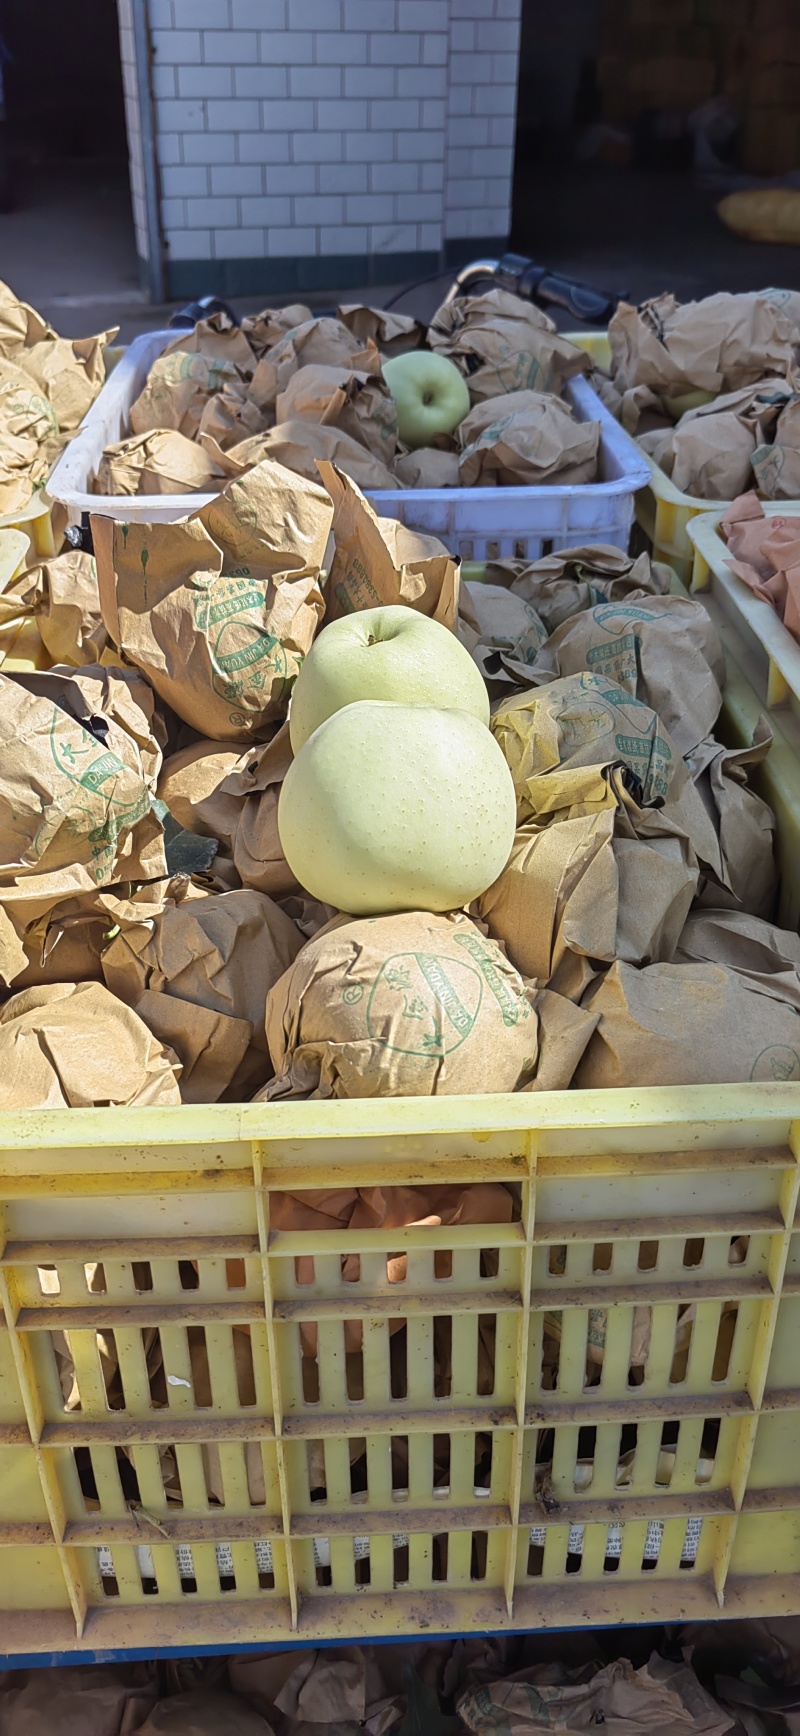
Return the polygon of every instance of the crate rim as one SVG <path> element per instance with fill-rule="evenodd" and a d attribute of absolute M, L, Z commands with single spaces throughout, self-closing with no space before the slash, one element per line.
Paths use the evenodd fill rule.
<path fill-rule="evenodd" d="M 0 1175 L 3 1150 L 65 1150 L 88 1146 L 136 1147 L 193 1142 L 207 1146 L 221 1140 L 275 1141 L 391 1137 L 439 1134 L 607 1130 L 742 1122 L 744 1116 L 777 1122 L 800 1119 L 800 1084 L 757 1081 L 714 1085 L 615 1088 L 550 1092 L 358 1099 L 329 1099 L 264 1103 L 152 1106 L 125 1111 L 122 1125 L 119 1107 L 12 1111 L 0 1111 Z"/>

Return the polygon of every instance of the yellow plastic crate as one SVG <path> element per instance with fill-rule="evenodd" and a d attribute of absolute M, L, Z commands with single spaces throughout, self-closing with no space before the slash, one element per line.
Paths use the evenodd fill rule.
<path fill-rule="evenodd" d="M 682 492 L 647 454 L 642 452 L 651 469 L 651 486 L 639 490 L 635 497 L 636 520 L 646 537 L 654 559 L 671 564 L 685 586 L 690 583 L 693 563 L 693 549 L 688 533 L 688 526 L 699 515 L 718 513 L 729 503 L 705 500 Z M 606 333 L 576 332 L 563 335 L 589 353 L 598 366 L 607 370 L 611 360 L 610 347 Z"/>
<path fill-rule="evenodd" d="M 760 598 L 728 568 L 729 551 L 719 529 L 724 508 L 714 514 L 694 522 L 689 533 L 693 554 L 691 590 L 702 594 L 702 599 L 707 605 L 709 595 L 713 597 L 720 613 L 730 621 L 750 651 L 753 678 L 758 692 L 768 708 L 789 707 L 800 722 L 800 646 L 784 626 L 771 604 Z M 762 502 L 766 517 L 800 517 L 800 502 Z"/>
<path fill-rule="evenodd" d="M 29 539 L 29 550 L 26 564 L 31 564 L 37 559 L 51 558 L 59 552 L 63 543 L 67 520 L 66 512 L 60 503 L 52 501 L 42 488 L 36 492 L 26 507 L 20 511 L 0 515 L 0 530 L 13 529 L 23 531 Z"/>
<path fill-rule="evenodd" d="M 800 1613 L 800 1217 L 800 1057 L 777 1056 L 777 1083 L 468 1098 L 0 1114 L 0 1629 L 7 1655 L 374 1639 L 379 1637 Z M 389 1183 L 509 1182 L 519 1190 L 514 1223 L 301 1234 L 272 1226 L 274 1191 Z M 728 655 L 725 730 L 746 740 L 761 707 L 734 627 L 720 619 Z M 773 772 L 782 837 L 800 825 L 800 768 L 789 715 Z M 78 1407 L 65 1407 L 56 1357 L 67 1331 L 76 1373 Z M 542 1359 L 545 1314 L 561 1331 L 557 1365 Z M 367 1488 L 352 1482 L 350 1442 L 366 1448 Z M 98 1337 L 112 1337 L 119 1378 L 108 1387 Z M 797 848 L 784 858 L 790 901 L 800 884 Z M 316 1358 L 303 1371 L 300 1334 L 315 1328 Z M 405 1356 L 391 1326 L 405 1321 Z"/>
<path fill-rule="evenodd" d="M 43 644 L 36 621 L 28 618 L 21 618 L 0 629 L 0 670 L 6 674 L 51 668 L 51 660 Z"/>

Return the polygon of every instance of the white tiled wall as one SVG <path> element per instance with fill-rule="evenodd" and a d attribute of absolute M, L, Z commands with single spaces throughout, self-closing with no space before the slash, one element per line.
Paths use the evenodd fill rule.
<path fill-rule="evenodd" d="M 140 259 L 148 259 L 148 234 L 145 198 L 139 100 L 132 12 L 130 0 L 118 0 L 118 11 L 122 75 L 127 129 L 133 214 L 137 252 Z"/>
<path fill-rule="evenodd" d="M 149 0 L 162 215 L 168 258 L 173 261 L 438 252 L 449 239 L 508 234 L 520 0 Z M 129 115 L 137 240 L 146 246 L 136 117 Z M 126 87 L 135 90 L 127 0 L 119 0 Z"/>
<path fill-rule="evenodd" d="M 446 241 L 471 237 L 507 239 L 510 229 L 519 46 L 522 0 L 449 0 L 448 110 L 446 132 L 444 235 Z"/>

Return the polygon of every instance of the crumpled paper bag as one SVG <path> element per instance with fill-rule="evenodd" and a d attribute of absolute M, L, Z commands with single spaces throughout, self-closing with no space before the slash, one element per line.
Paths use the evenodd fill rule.
<path fill-rule="evenodd" d="M 663 294 L 637 308 L 622 302 L 609 323 L 613 379 L 620 392 L 641 384 L 673 398 L 698 389 L 719 393 L 755 383 L 770 374 L 785 376 L 794 359 L 795 327 L 779 305 L 760 295 L 738 295 L 721 292 L 698 301 L 680 305 L 672 294 Z"/>
<path fill-rule="evenodd" d="M 518 830 L 508 865 L 479 901 L 480 914 L 493 937 L 502 942 L 511 961 L 522 974 L 572 1000 L 579 1000 L 601 966 L 619 957 L 640 965 L 672 958 L 697 888 L 700 871 L 687 840 L 678 835 L 654 838 L 618 836 L 616 810 L 606 809 L 538 826 L 531 822 Z"/>
<path fill-rule="evenodd" d="M 7 360 L 0 359 L 0 513 L 10 513 L 23 509 L 35 489 L 45 481 L 66 436 L 60 434 L 57 416 L 47 397 L 24 369 Z"/>
<path fill-rule="evenodd" d="M 272 1736 L 271 1726 L 239 1696 L 206 1686 L 173 1695 L 158 1702 L 144 1723 L 139 1726 L 138 1736 L 224 1736 Z"/>
<path fill-rule="evenodd" d="M 97 893 L 84 893 L 75 898 L 60 901 L 24 927 L 18 939 L 25 965 L 13 972 L 14 991 L 44 983 L 62 982 L 101 981 L 100 955 L 107 942 L 112 920 L 99 904 Z"/>
<path fill-rule="evenodd" d="M 23 990 L 0 1006 L 0 1109 L 9 1110 L 103 1106 L 133 1106 L 176 1104 L 181 1101 L 177 1080 L 180 1068 L 176 1058 L 156 1040 L 139 1017 L 98 982 L 48 984 Z"/>
<path fill-rule="evenodd" d="M 576 1072 L 578 1088 L 715 1084 L 753 1080 L 783 1082 L 800 1079 L 800 1011 L 781 996 L 778 978 L 773 979 L 777 993 L 761 987 L 758 994 L 736 970 L 711 963 L 658 963 L 640 970 L 616 961 L 601 982 L 589 987 L 583 1003 L 600 1020 Z"/>
<path fill-rule="evenodd" d="M 57 334 L 34 308 L 19 298 L 9 285 L 0 280 L 0 356 L 19 360 L 19 352 L 25 348 L 29 348 L 43 340 L 56 338 Z"/>
<path fill-rule="evenodd" d="M 550 480 L 565 485 L 596 480 L 600 432 L 600 422 L 576 420 L 565 403 L 553 395 L 521 389 L 501 397 L 486 398 L 474 407 L 459 425 L 458 436 L 462 449 L 459 467 L 460 482 L 463 486 L 502 484 L 513 486 L 537 486 Z"/>
<path fill-rule="evenodd" d="M 52 441 L 54 452 L 58 447 L 59 425 L 57 415 L 50 401 L 25 369 L 7 360 L 0 360 L 0 426 L 7 435 L 32 438 L 39 446 Z"/>
<path fill-rule="evenodd" d="M 603 602 L 620 602 L 637 599 L 641 593 L 663 595 L 670 591 L 673 570 L 665 564 L 653 562 L 647 554 L 632 557 L 609 545 L 587 545 L 553 552 L 532 562 L 521 559 L 490 560 L 486 566 L 486 579 L 489 584 L 507 586 L 514 594 L 532 606 L 543 622 L 548 634 L 553 633 L 566 619 Z"/>
<path fill-rule="evenodd" d="M 228 775 L 238 764 L 241 756 L 236 745 L 201 739 L 178 751 L 164 760 L 158 783 L 157 796 L 164 802 L 179 825 L 186 830 L 203 836 L 216 838 L 229 852 L 240 816 L 241 803 L 233 797 L 221 793 L 220 786 Z"/>
<path fill-rule="evenodd" d="M 734 968 L 753 990 L 775 996 L 800 1009 L 800 939 L 797 934 L 741 911 L 706 909 L 698 909 L 690 914 L 682 931 L 675 956 L 675 962 L 706 962 Z"/>
<path fill-rule="evenodd" d="M 47 337 L 17 351 L 14 356 L 14 361 L 34 379 L 51 404 L 61 433 L 76 431 L 97 396 L 106 378 L 105 349 L 120 329 L 116 327 L 94 336 L 75 340 Z"/>
<path fill-rule="evenodd" d="M 219 740 L 248 740 L 282 712 L 302 658 L 307 653 L 324 609 L 318 581 L 334 508 L 326 492 L 266 460 L 193 517 L 170 524 L 123 524 L 91 515 L 103 618 L 111 639 L 126 660 L 144 671 L 158 693 L 187 724 Z"/>
<path fill-rule="evenodd" d="M 246 1025 L 246 1041 L 240 1053 L 241 1031 L 226 1034 L 230 1041 L 226 1054 L 235 1062 L 220 1088 L 225 1089 L 237 1074 L 237 1083 L 248 1095 L 270 1076 L 265 1031 L 265 1009 L 268 992 L 290 966 L 303 945 L 303 938 L 288 916 L 266 896 L 250 889 L 178 900 L 171 897 L 150 911 L 142 902 L 118 911 L 119 932 L 102 955 L 101 966 L 107 987 L 147 1019 L 142 997 L 147 990 L 158 998 L 171 996 L 183 1004 L 188 1027 L 194 1008 L 208 1009 L 226 1020 Z M 194 1065 L 194 1092 L 202 1087 L 200 1055 Z M 215 1085 L 222 1069 L 215 1052 L 213 1072 Z M 200 1020 L 200 1029 L 205 1031 L 209 1021 Z"/>
<path fill-rule="evenodd" d="M 374 1669 L 368 1672 L 368 1651 L 361 1647 L 324 1650 L 309 1649 L 251 1657 L 239 1656 L 230 1660 L 231 1686 L 269 1719 L 277 1711 L 294 1722 L 335 1726 L 345 1721 L 360 1726 L 366 1717 L 368 1698 L 368 1674 L 375 1675 Z"/>
<path fill-rule="evenodd" d="M 145 434 L 129 436 L 106 447 L 91 486 L 91 492 L 100 496 L 180 494 L 209 491 L 222 484 L 223 471 L 203 448 L 176 430 L 156 430 Z"/>
<path fill-rule="evenodd" d="M 243 884 L 277 898 L 296 891 L 298 884 L 290 870 L 282 849 L 278 830 L 277 811 L 281 785 L 293 758 L 289 736 L 288 724 L 284 724 L 267 744 L 249 750 L 228 773 L 218 791 L 219 800 L 237 803 L 238 819 L 230 842 L 235 868 Z"/>
<path fill-rule="evenodd" d="M 363 344 L 374 343 L 382 357 L 389 358 L 419 347 L 425 342 L 426 332 L 424 325 L 412 316 L 359 304 L 348 304 L 337 307 L 337 319 Z"/>
<path fill-rule="evenodd" d="M 767 379 L 755 387 L 749 386 L 716 398 L 709 404 L 689 410 L 667 431 L 640 434 L 640 444 L 682 491 L 704 499 L 730 500 L 749 486 L 756 452 L 761 450 L 785 412 L 783 407 L 793 399 L 792 386 L 786 381 Z"/>
<path fill-rule="evenodd" d="M 243 382 L 229 381 L 217 392 L 207 399 L 203 408 L 195 438 L 202 444 L 204 434 L 216 441 L 221 449 L 237 444 L 263 431 L 267 425 L 267 419 L 250 398 Z"/>
<path fill-rule="evenodd" d="M 318 459 L 334 463 L 362 489 L 397 489 L 398 479 L 377 455 L 340 427 L 302 419 L 277 424 L 265 432 L 238 443 L 224 451 L 207 436 L 201 436 L 204 446 L 215 463 L 227 476 L 240 476 L 267 457 L 313 482 L 319 482 Z"/>
<path fill-rule="evenodd" d="M 285 390 L 292 375 L 303 366 L 321 365 L 380 374 L 380 358 L 375 344 L 369 339 L 362 342 L 338 318 L 314 318 L 285 332 L 259 360 L 250 388 L 251 396 L 262 411 L 275 411 L 278 396 Z"/>
<path fill-rule="evenodd" d="M 0 593 L 0 626 L 22 615 L 35 617 L 42 641 L 53 662 L 77 666 L 99 663 L 109 640 L 102 620 L 95 560 L 93 555 L 71 548 L 60 555 L 33 564 Z"/>
<path fill-rule="evenodd" d="M 143 1663 L 74 1665 L 62 1668 L 37 1668 L 5 1672 L 0 1689 L 0 1736 L 45 1736 L 53 1727 L 53 1707 L 57 1706 L 58 1736 L 132 1736 L 154 1703 L 159 1688 L 156 1662 Z M 0 336 L 2 332 L 3 302 L 0 292 Z"/>
<path fill-rule="evenodd" d="M 721 709 L 726 667 L 718 634 L 703 604 L 684 597 L 667 595 L 604 603 L 576 615 L 557 628 L 536 657 L 528 677 L 534 683 L 587 671 L 626 691 L 657 713 L 682 756 L 692 752 L 713 728 Z"/>
<path fill-rule="evenodd" d="M 559 333 L 554 322 L 538 308 L 503 289 L 495 288 L 481 294 L 463 296 L 442 305 L 434 315 L 427 335 L 430 348 L 456 363 L 466 377 L 473 405 L 506 394 L 529 390 L 560 395 L 567 380 L 588 370 L 590 362 L 588 355 Z"/>
<path fill-rule="evenodd" d="M 703 827 L 702 816 L 695 804 L 688 826 L 700 864 L 712 880 L 703 899 L 715 905 L 732 903 L 757 916 L 768 916 L 774 905 L 777 887 L 777 871 L 774 853 L 775 818 L 766 802 L 748 785 L 748 768 L 760 764 L 768 753 L 773 736 L 763 718 L 749 747 L 729 750 L 712 738 L 700 743 L 688 758 L 689 769 L 708 824 Z"/>
<path fill-rule="evenodd" d="M 144 388 L 131 407 L 129 417 L 131 434 L 139 435 L 155 431 L 176 430 L 189 439 L 196 439 L 208 402 L 228 388 L 242 387 L 242 376 L 234 362 L 223 357 L 184 349 L 180 343 L 169 346 L 152 364 Z"/>
<path fill-rule="evenodd" d="M 527 1093 L 568 1089 L 572 1083 L 576 1069 L 597 1023 L 596 1016 L 565 997 L 548 988 L 537 990 L 534 1003 L 539 1022 L 538 1030 L 539 1048 L 535 1077 L 520 1089 Z"/>
<path fill-rule="evenodd" d="M 236 1096 L 242 1078 L 245 1095 L 264 1067 L 241 1069 L 251 1045 L 252 1028 L 248 1020 L 236 1018 L 159 991 L 145 990 L 133 1009 L 154 1037 L 174 1053 L 181 1065 L 180 1098 L 182 1103 L 215 1103 L 227 1094 Z"/>
<path fill-rule="evenodd" d="M 759 443 L 752 456 L 752 467 L 758 487 L 764 497 L 776 500 L 796 499 L 800 493 L 800 400 L 796 397 L 782 409 L 774 433 L 772 443 Z"/>
<path fill-rule="evenodd" d="M 0 425 L 0 515 L 17 513 L 26 507 L 36 489 L 44 483 L 49 472 L 50 462 L 45 448 L 39 446 L 36 440 L 30 437 L 9 435 Z"/>
<path fill-rule="evenodd" d="M 152 691 L 135 672 L 91 666 L 79 671 L 59 670 L 0 678 L 0 837 L 3 843 L 0 867 L 0 979 L 9 982 L 25 967 L 26 955 L 18 937 L 32 921 L 59 901 L 123 879 L 147 880 L 165 875 L 163 830 L 150 805 L 161 761 Z"/>
<path fill-rule="evenodd" d="M 682 758 L 653 711 L 599 675 L 586 673 L 562 678 L 546 686 L 512 696 L 497 706 L 490 724 L 513 774 L 518 806 L 518 823 L 571 807 L 575 801 L 614 808 L 618 800 L 604 772 L 619 765 L 640 806 L 662 804 L 669 795 L 675 797 L 689 780 Z"/>
<path fill-rule="evenodd" d="M 334 620 L 357 610 L 392 604 L 404 604 L 454 629 L 457 620 L 459 566 L 439 540 L 412 530 L 393 519 L 378 517 L 355 484 L 331 464 L 321 462 L 318 469 L 334 505 L 333 529 L 335 550 L 326 585 L 327 619 Z"/>
<path fill-rule="evenodd" d="M 531 668 L 548 637 L 547 629 L 533 607 L 507 587 L 475 581 L 462 581 L 460 588 L 458 634 L 479 668 L 492 696 L 531 681 Z"/>
<path fill-rule="evenodd" d="M 394 465 L 395 486 L 399 482 L 403 487 L 434 489 L 456 487 L 460 486 L 459 465 L 459 453 L 454 442 L 451 450 L 434 447 L 422 447 L 410 452 L 403 452 L 395 458 Z"/>
<path fill-rule="evenodd" d="M 535 1667 L 507 1680 L 468 1690 L 457 1703 L 458 1714 L 466 1728 L 479 1736 L 538 1736 L 539 1731 L 550 1736 L 573 1736 L 601 1725 L 608 1736 L 698 1736 L 723 1736 L 735 1721 L 711 1698 L 686 1664 L 672 1663 L 654 1654 L 648 1663 L 636 1671 L 626 1658 L 601 1667 L 593 1663 L 571 1671 L 556 1663 Z"/>
<path fill-rule="evenodd" d="M 241 323 L 241 329 L 257 360 L 288 331 L 311 320 L 313 316 L 310 308 L 303 304 L 291 304 L 277 309 L 266 308 L 254 315 L 245 316 Z"/>
<path fill-rule="evenodd" d="M 276 400 L 276 420 L 278 425 L 304 420 L 339 428 L 374 454 L 389 469 L 397 451 L 398 431 L 397 412 L 393 398 L 381 376 L 351 369 L 316 364 L 298 368 Z"/>
<path fill-rule="evenodd" d="M 270 1097 L 319 1097 L 418 1096 L 515 1090 L 534 1075 L 537 1052 L 537 1020 L 530 991 L 499 949 L 463 914 L 408 913 L 369 920 L 338 919 L 306 944 L 295 963 L 268 996 L 267 1039 L 276 1075 L 264 1094 Z"/>

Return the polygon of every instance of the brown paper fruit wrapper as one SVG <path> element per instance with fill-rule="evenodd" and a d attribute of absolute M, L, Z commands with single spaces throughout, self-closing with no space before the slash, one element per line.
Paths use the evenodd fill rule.
<path fill-rule="evenodd" d="M 568 1736 L 574 1736 L 603 1725 L 610 1732 L 657 1732 L 659 1736 L 723 1736 L 734 1724 L 729 1714 L 707 1693 L 687 1664 L 670 1662 L 654 1653 L 649 1662 L 637 1670 L 625 1657 L 604 1666 L 592 1662 L 574 1670 L 557 1663 L 536 1666 L 508 1679 L 468 1690 L 458 1701 L 457 1712 L 464 1726 L 476 1736 Z"/>
<path fill-rule="evenodd" d="M 243 1094 L 249 1095 L 271 1075 L 264 1027 L 267 994 L 293 962 L 304 939 L 287 914 L 260 892 L 244 889 L 220 894 L 169 900 L 153 912 L 131 905 L 118 918 L 119 931 L 102 956 L 101 965 L 107 986 L 143 1017 L 166 1036 L 180 1028 L 171 1008 L 157 1009 L 162 998 L 173 997 L 180 1008 L 194 1101 L 212 1101 L 236 1079 Z M 218 1017 L 213 1028 L 205 1014 L 210 1011 Z M 146 990 L 155 998 L 143 1002 Z"/>
<path fill-rule="evenodd" d="M 639 965 L 672 958 L 699 882 L 699 869 L 687 839 L 679 834 L 650 839 L 617 835 L 618 811 L 608 809 L 536 827 L 532 822 L 518 830 L 509 864 L 480 901 L 480 914 L 519 970 L 576 1002 L 602 966 L 620 957 Z M 659 817 L 665 835 L 669 830 L 662 813 Z"/>
<path fill-rule="evenodd" d="M 442 450 L 432 447 L 423 447 L 407 453 L 402 453 L 394 460 L 394 471 L 395 481 L 404 487 L 430 489 L 455 488 L 460 485 L 458 449 Z"/>
<path fill-rule="evenodd" d="M 22 615 L 35 617 L 41 638 L 53 663 L 81 666 L 98 663 L 109 642 L 102 619 L 95 560 L 93 556 L 80 550 L 69 550 L 57 556 L 31 566 L 0 593 L 0 626 Z"/>
<path fill-rule="evenodd" d="M 795 326 L 780 306 L 761 295 L 720 293 L 682 305 L 669 293 L 644 303 L 639 309 L 621 302 L 609 325 L 613 378 L 621 392 L 640 384 L 673 396 L 699 388 L 716 394 L 752 384 L 771 374 L 785 376 L 794 359 Z"/>
<path fill-rule="evenodd" d="M 223 1732 L 228 1736 L 274 1736 L 271 1727 L 258 1713 L 239 1697 L 214 1688 L 201 1687 L 160 1700 L 144 1723 L 138 1726 L 138 1736 L 219 1736 Z"/>
<path fill-rule="evenodd" d="M 534 1075 L 538 1044 L 531 992 L 497 946 L 464 915 L 442 916 L 413 912 L 365 920 L 340 918 L 307 944 L 268 998 L 267 1039 L 277 1077 L 265 1095 L 337 1097 L 412 1096 L 512 1091 Z"/>
<path fill-rule="evenodd" d="M 12 996 L 0 1009 L 0 1107 L 5 1110 L 103 1106 L 125 1107 L 176 1104 L 181 1101 L 176 1075 L 180 1071 L 176 1058 L 152 1035 L 141 1019 L 100 983 L 54 984 L 31 988 Z"/>
<path fill-rule="evenodd" d="M 724 659 L 717 631 L 702 603 L 675 596 L 657 596 L 601 604 L 571 618 L 554 632 L 533 663 L 531 673 L 533 682 L 589 672 L 625 691 L 657 713 L 681 755 L 690 754 L 713 729 L 721 709 L 725 672 Z"/>
<path fill-rule="evenodd" d="M 228 775 L 239 763 L 241 756 L 237 745 L 202 739 L 178 751 L 164 761 L 158 783 L 157 797 L 165 802 L 175 820 L 186 830 L 203 836 L 216 838 L 229 853 L 240 816 L 241 804 L 236 798 L 222 794 L 219 788 Z"/>
<path fill-rule="evenodd" d="M 5 1736 L 24 1730 L 30 1736 L 44 1736 L 53 1727 L 53 1705 L 58 1704 L 58 1723 L 62 1736 L 129 1736 L 138 1729 L 154 1704 L 158 1691 L 158 1665 L 153 1661 L 143 1663 L 72 1665 L 62 1668 L 15 1670 L 4 1677 L 0 1691 L 0 1732 Z"/>
<path fill-rule="evenodd" d="M 105 448 L 91 491 L 98 495 L 154 495 L 210 491 L 222 484 L 223 472 L 204 449 L 177 430 L 157 430 L 144 434 L 130 436 Z"/>
<path fill-rule="evenodd" d="M 278 425 L 299 420 L 307 420 L 327 426 L 335 426 L 372 452 L 388 469 L 391 465 L 397 449 L 398 433 L 397 413 L 394 401 L 382 377 L 357 370 L 319 365 L 301 367 L 292 377 L 276 402 L 276 421 Z"/>
<path fill-rule="evenodd" d="M 382 356 L 387 358 L 421 347 L 426 337 L 425 327 L 414 317 L 360 304 L 348 304 L 337 307 L 337 315 L 341 323 L 363 344 L 374 343 Z"/>
<path fill-rule="evenodd" d="M 330 464 L 320 463 L 319 471 L 334 504 L 333 530 L 336 547 L 326 585 L 328 619 L 335 619 L 358 610 L 392 604 L 404 604 L 454 629 L 457 618 L 458 592 L 458 565 L 439 540 L 407 528 L 394 519 L 379 517 L 352 481 Z"/>
<path fill-rule="evenodd" d="M 587 371 L 591 363 L 587 353 L 559 334 L 553 321 L 538 308 L 501 289 L 493 289 L 484 294 L 464 296 L 442 306 L 433 317 L 427 338 L 432 349 L 454 361 L 466 376 L 473 404 L 504 394 L 527 390 L 560 394 L 567 379 Z"/>
<path fill-rule="evenodd" d="M 76 672 L 62 670 L 0 678 L 0 835 L 4 841 L 0 866 L 0 976 L 8 983 L 27 963 L 18 936 L 28 925 L 61 900 L 122 880 L 149 880 L 166 874 L 162 827 L 151 806 L 161 759 L 152 691 L 136 672 L 92 667 Z"/>
<path fill-rule="evenodd" d="M 298 890 L 298 884 L 287 863 L 280 840 L 277 817 L 281 785 L 293 759 L 288 724 L 283 724 L 267 745 L 255 747 L 242 756 L 228 774 L 219 790 L 220 800 L 234 800 L 238 806 L 238 817 L 231 844 L 234 864 L 243 885 L 257 889 L 275 898 Z"/>
<path fill-rule="evenodd" d="M 548 634 L 552 633 L 567 619 L 602 602 L 618 602 L 637 598 L 642 594 L 663 595 L 669 591 L 672 580 L 672 569 L 664 564 L 652 562 L 646 554 L 633 558 L 608 545 L 588 545 L 551 553 L 533 562 L 515 559 L 486 562 L 486 580 L 489 584 L 507 586 L 513 594 L 531 605 L 541 619 Z"/>
<path fill-rule="evenodd" d="M 540 392 L 520 390 L 479 402 L 459 425 L 458 436 L 462 450 L 458 472 L 462 486 L 501 484 L 512 486 L 537 486 L 553 480 L 566 485 L 596 480 L 600 437 L 600 422 L 576 420 L 560 398 Z"/>
<path fill-rule="evenodd" d="M 192 441 L 196 438 L 208 401 L 227 388 L 241 385 L 241 376 L 234 363 L 222 358 L 170 348 L 157 358 L 152 365 L 144 388 L 131 407 L 129 419 L 131 434 L 141 435 L 157 430 L 176 430 Z"/>
<path fill-rule="evenodd" d="M 318 580 L 334 509 L 324 490 L 267 459 L 244 477 L 229 483 L 223 494 L 194 517 L 170 524 L 123 524 L 91 516 L 103 616 L 109 635 L 125 659 L 144 671 L 158 693 L 187 724 L 218 740 L 248 740 L 284 713 L 291 686 L 324 611 Z"/>
<path fill-rule="evenodd" d="M 237 443 L 225 452 L 205 435 L 200 438 L 213 461 L 229 476 L 241 476 L 264 458 L 268 458 L 312 482 L 319 483 L 318 460 L 330 461 L 362 489 L 395 489 L 398 485 L 396 476 L 374 453 L 340 427 L 298 418 L 278 424 L 263 433 Z"/>
<path fill-rule="evenodd" d="M 251 384 L 251 395 L 261 410 L 274 412 L 278 396 L 285 390 L 293 374 L 303 367 L 311 365 L 352 369 L 376 374 L 380 374 L 380 358 L 373 342 L 369 338 L 362 343 L 338 318 L 314 318 L 285 332 L 260 359 Z"/>
<path fill-rule="evenodd" d="M 19 350 L 14 357 L 15 362 L 31 376 L 52 405 L 61 433 L 75 431 L 97 396 L 106 378 L 105 349 L 120 328 L 112 329 L 88 338 L 75 340 L 45 337 L 33 345 Z"/>
<path fill-rule="evenodd" d="M 600 983 L 589 988 L 583 1004 L 600 1019 L 576 1074 L 578 1088 L 715 1084 L 748 1081 L 786 1082 L 800 1079 L 800 1013 L 791 1002 L 754 989 L 736 970 L 711 963 L 659 963 L 641 970 L 617 961 Z"/>
<path fill-rule="evenodd" d="M 800 939 L 796 932 L 783 930 L 774 924 L 740 911 L 708 908 L 696 910 L 690 914 L 679 939 L 675 962 L 688 963 L 708 962 L 735 969 L 752 989 L 785 1001 L 800 1010 Z"/>
<path fill-rule="evenodd" d="M 493 715 L 491 726 L 511 769 L 517 795 L 519 822 L 572 808 L 576 801 L 597 806 L 616 806 L 616 798 L 604 774 L 617 765 L 626 772 L 640 806 L 658 804 L 681 791 L 689 779 L 682 759 L 654 711 L 600 676 L 587 673 L 565 677 L 502 702 Z"/>

